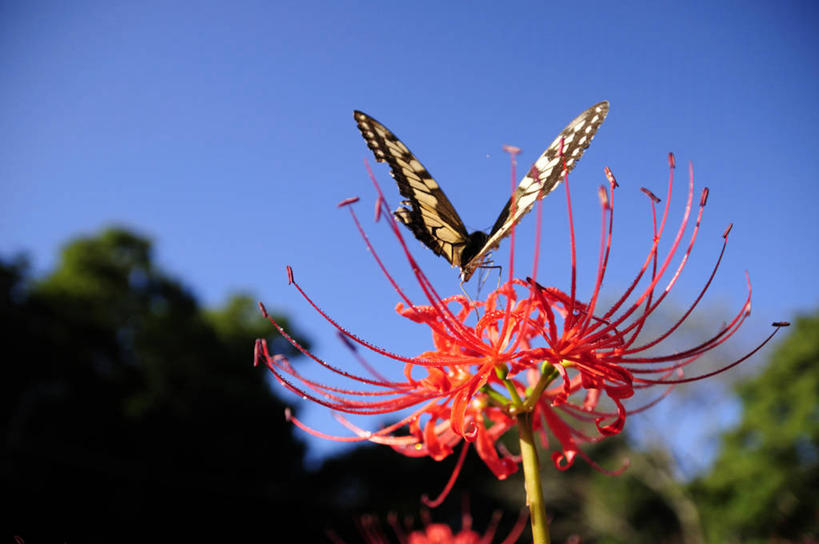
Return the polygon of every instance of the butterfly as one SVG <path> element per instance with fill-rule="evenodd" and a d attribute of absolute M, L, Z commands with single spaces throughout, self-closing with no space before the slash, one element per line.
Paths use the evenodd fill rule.
<path fill-rule="evenodd" d="M 354 110 L 354 118 L 367 144 L 378 162 L 387 162 L 402 196 L 406 198 L 393 213 L 396 218 L 413 232 L 416 237 L 436 254 L 443 257 L 453 266 L 459 267 L 461 280 L 465 283 L 484 262 L 489 254 L 533 206 L 535 202 L 555 189 L 565 174 L 572 169 L 590 143 L 608 113 L 610 103 L 603 101 L 587 109 L 566 126 L 537 160 L 528 174 L 522 179 L 488 234 L 482 231 L 468 232 L 458 214 L 436 181 L 406 146 L 386 127 L 365 113 Z"/>

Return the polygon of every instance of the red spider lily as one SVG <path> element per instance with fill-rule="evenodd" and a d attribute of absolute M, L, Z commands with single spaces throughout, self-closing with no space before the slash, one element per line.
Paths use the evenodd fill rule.
<path fill-rule="evenodd" d="M 689 169 L 688 196 L 684 214 L 667 254 L 661 258 L 658 249 L 668 218 L 669 198 L 658 222 L 656 205 L 660 200 L 646 189 L 642 189 L 650 198 L 653 221 L 653 242 L 636 277 L 614 304 L 604 311 L 597 309 L 597 303 L 607 267 L 613 230 L 613 194 L 617 184 L 610 170 L 606 168 L 610 189 L 600 188 L 603 227 L 596 281 L 588 303 L 578 300 L 575 293 L 575 250 L 570 205 L 569 216 L 572 244 L 572 268 L 571 293 L 567 294 L 553 287 L 543 287 L 532 278 L 528 279 L 532 294 L 548 317 L 543 336 L 547 346 L 533 348 L 528 355 L 532 360 L 542 360 L 551 373 L 527 373 L 531 405 L 524 403 L 524 408 L 534 407 L 535 430 L 550 429 L 560 442 L 561 450 L 554 453 L 552 458 L 558 468 L 567 469 L 579 452 L 578 443 L 595 440 L 579 431 L 580 426 L 568 422 L 593 421 L 600 437 L 620 433 L 625 423 L 626 415 L 644 410 L 665 396 L 674 385 L 703 379 L 725 371 L 747 359 L 767 343 L 786 322 L 773 323 L 775 330 L 754 349 L 742 357 L 709 372 L 691 377 L 684 377 L 683 369 L 730 338 L 750 315 L 751 290 L 749 277 L 746 301 L 732 320 L 700 344 L 670 354 L 656 355 L 651 350 L 673 334 L 697 306 L 714 278 L 725 251 L 730 226 L 724 231 L 722 249 L 707 281 L 694 301 L 678 320 L 664 332 L 648 340 L 641 334 L 650 316 L 655 312 L 677 281 L 688 260 L 698 233 L 708 194 L 707 187 L 701 192 L 695 223 L 686 245 L 682 242 L 690 219 L 694 192 L 693 170 Z M 627 410 L 622 403 L 636 391 L 657 385 L 667 385 L 665 392 L 652 402 L 639 408 Z M 616 414 L 598 411 L 597 405 L 602 393 L 616 406 Z M 686 247 L 679 263 L 667 279 L 672 259 L 681 247 Z M 670 172 L 667 192 L 670 197 L 674 179 L 674 156 L 669 154 Z M 583 404 L 571 401 L 575 392 L 584 394 Z M 639 290 L 638 285 L 644 278 L 648 284 Z M 561 379 L 551 386 L 557 374 Z M 558 417 L 558 409 L 565 418 Z"/>
<path fill-rule="evenodd" d="M 600 187 L 601 217 L 600 252 L 594 287 L 587 302 L 577 298 L 575 244 L 568 179 L 566 184 L 572 257 L 570 293 L 541 285 L 536 281 L 538 248 L 535 244 L 533 276 L 524 280 L 514 279 L 511 255 L 508 280 L 479 302 L 462 295 L 441 298 L 412 256 L 373 176 L 377 192 L 376 221 L 384 211 L 391 229 L 398 240 L 426 300 L 424 305 L 413 303 L 389 273 L 364 232 L 349 199 L 339 204 L 348 208 L 370 252 L 401 300 L 395 308 L 400 315 L 432 329 L 433 348 L 414 357 L 402 356 L 372 344 L 344 329 L 309 298 L 288 269 L 288 279 L 311 305 L 336 328 L 368 373 L 362 376 L 333 366 L 302 347 L 262 310 L 279 332 L 306 356 L 337 375 L 357 382 L 366 389 L 347 389 L 315 382 L 298 373 L 283 356 L 269 354 L 265 340 L 257 340 L 255 362 L 263 362 L 286 389 L 336 411 L 338 420 L 356 435 L 347 437 L 331 436 L 310 428 L 291 416 L 293 423 L 315 436 L 342 441 L 369 441 L 389 445 L 406 456 L 429 456 L 439 461 L 452 454 L 459 443 L 465 442 L 452 478 L 439 499 L 428 504 L 437 504 L 452 486 L 470 443 L 497 477 L 503 479 L 517 470 L 520 461 L 497 441 L 525 413 L 547 447 L 549 431 L 560 445 L 551 458 L 561 471 L 571 466 L 577 454 L 589 460 L 579 446 L 621 432 L 628 414 L 641 411 L 665 396 L 674 384 L 701 379 L 725 371 L 749 357 L 771 339 L 776 330 L 750 353 L 713 371 L 694 377 L 683 377 L 684 368 L 734 335 L 750 312 L 750 281 L 747 298 L 734 319 L 701 344 L 668 355 L 655 355 L 651 349 L 674 333 L 699 303 L 720 265 L 730 228 L 724 234 L 723 248 L 707 281 L 693 303 L 667 331 L 651 339 L 642 338 L 646 324 L 677 281 L 690 256 L 709 191 L 703 190 L 690 238 L 683 242 L 691 216 L 694 192 L 691 172 L 686 207 L 667 253 L 660 257 L 659 244 L 666 230 L 669 208 L 668 200 L 659 219 L 656 206 L 660 200 L 648 191 L 654 224 L 652 242 L 634 280 L 609 309 L 598 310 L 598 300 L 608 265 L 613 229 L 613 198 L 616 181 L 607 168 L 608 188 Z M 412 409 L 395 423 L 372 433 L 359 428 L 341 414 L 378 415 Z M 386 359 L 404 364 L 404 380 L 385 379 L 358 351 L 358 346 Z M 666 386 L 656 399 L 644 406 L 627 410 L 622 402 L 638 390 L 658 385 Z M 668 196 L 674 183 L 674 157 L 669 155 L 670 169 Z M 675 269 L 669 264 L 677 253 L 683 253 Z M 538 235 L 540 228 L 541 204 L 538 200 Z M 600 407 L 603 398 L 611 409 Z"/>
<path fill-rule="evenodd" d="M 397 539 L 400 544 L 490 544 L 494 539 L 501 516 L 500 512 L 495 511 L 485 532 L 481 534 L 472 528 L 472 517 L 466 507 L 462 514 L 460 531 L 456 532 L 448 525 L 441 523 L 432 523 L 428 511 L 422 511 L 421 515 L 423 526 L 423 530 L 411 530 L 402 526 L 398 522 L 397 517 L 393 514 L 387 518 Z M 376 517 L 372 516 L 365 516 L 360 519 L 359 530 L 365 543 L 372 544 L 388 544 L 391 540 L 382 529 Z M 501 544 L 512 544 L 517 541 L 524 529 L 528 515 L 524 509 L 506 539 L 502 540 Z M 334 544 L 345 544 L 334 532 L 328 532 L 328 536 Z"/>

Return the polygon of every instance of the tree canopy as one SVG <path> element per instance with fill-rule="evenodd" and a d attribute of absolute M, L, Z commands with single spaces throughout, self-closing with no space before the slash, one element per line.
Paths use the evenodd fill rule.
<path fill-rule="evenodd" d="M 743 410 L 740 424 L 722 437 L 722 448 L 713 468 L 692 487 L 700 507 L 710 542 L 769 542 L 773 539 L 799 540 L 819 535 L 819 313 L 796 319 L 789 334 L 768 357 L 769 362 L 761 373 L 738 388 Z"/>
<path fill-rule="evenodd" d="M 110 229 L 95 237 L 78 239 L 65 246 L 56 269 L 43 278 L 29 279 L 24 263 L 8 263 L 0 267 L 0 315 L 6 335 L 5 373 L 1 385 L 4 468 L 2 478 L 7 497 L 12 499 L 12 509 L 4 515 L 20 534 L 54 536 L 71 542 L 109 534 L 108 528 L 119 527 L 118 540 L 129 540 L 164 525 L 199 532 L 211 526 L 257 527 L 272 508 L 284 516 L 299 509 L 286 482 L 299 478 L 303 449 L 283 417 L 283 404 L 272 394 L 264 374 L 251 366 L 253 338 L 271 333 L 248 296 L 233 296 L 223 308 L 205 312 L 184 286 L 154 266 L 149 242 L 125 230 Z"/>

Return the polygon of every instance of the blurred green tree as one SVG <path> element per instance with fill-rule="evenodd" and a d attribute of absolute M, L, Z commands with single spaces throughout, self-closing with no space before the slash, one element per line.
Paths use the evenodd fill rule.
<path fill-rule="evenodd" d="M 770 357 L 769 363 L 759 375 L 741 385 L 738 390 L 742 405 L 742 419 L 736 428 L 724 435 L 721 451 L 712 470 L 690 487 L 697 498 L 709 543 L 747 542 L 814 541 L 819 535 L 819 313 L 797 319 L 788 336 Z"/>
<path fill-rule="evenodd" d="M 11 506 L 2 514 L 13 533 L 36 541 L 38 535 L 50 541 L 136 541 L 167 526 L 191 536 L 216 529 L 277 535 L 276 521 L 300 519 L 300 496 L 293 482 L 299 480 L 303 450 L 283 416 L 283 404 L 271 393 L 265 373 L 251 366 L 254 338 L 272 334 L 249 296 L 235 296 L 221 309 L 205 312 L 186 288 L 154 265 L 149 241 L 125 230 L 109 229 L 96 236 L 78 239 L 66 245 L 55 271 L 40 279 L 30 279 L 24 262 L 0 263 L 0 321 L 5 338 L 0 398 L 3 464 L 0 481 Z"/>

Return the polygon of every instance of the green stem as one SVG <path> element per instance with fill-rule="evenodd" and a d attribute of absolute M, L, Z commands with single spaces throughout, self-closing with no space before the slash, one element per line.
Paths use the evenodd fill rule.
<path fill-rule="evenodd" d="M 529 412 L 533 410 L 536 403 L 545 389 L 559 374 L 558 372 L 551 364 L 545 363 L 540 378 L 532 391 L 527 396 L 526 400 L 521 407 L 521 412 Z"/>
<path fill-rule="evenodd" d="M 518 414 L 517 418 L 520 440 L 520 445 L 527 499 L 530 512 L 530 518 L 533 540 L 534 544 L 550 544 L 550 539 L 542 488 L 540 480 L 538 456 L 533 437 L 531 418 L 531 412 Z"/>

